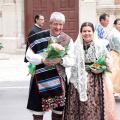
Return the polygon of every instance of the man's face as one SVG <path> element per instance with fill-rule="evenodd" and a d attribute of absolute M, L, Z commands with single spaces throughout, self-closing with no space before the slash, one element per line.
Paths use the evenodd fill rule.
<path fill-rule="evenodd" d="M 36 24 L 40 26 L 41 28 L 43 26 L 44 22 L 44 17 L 42 16 L 40 16 L 39 19 L 36 19 Z"/>
<path fill-rule="evenodd" d="M 101 20 L 101 24 L 103 27 L 107 27 L 109 23 L 109 17 L 107 15 L 104 21 L 104 19 Z"/>
<path fill-rule="evenodd" d="M 61 21 L 57 21 L 55 18 L 51 24 L 50 22 L 50 27 L 51 35 L 56 36 L 57 36 L 61 33 L 63 29 L 63 24 L 65 24 Z"/>

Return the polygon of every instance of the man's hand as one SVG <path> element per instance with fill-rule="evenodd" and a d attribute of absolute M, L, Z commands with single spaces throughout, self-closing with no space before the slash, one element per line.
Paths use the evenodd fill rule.
<path fill-rule="evenodd" d="M 50 60 L 55 64 L 59 64 L 62 58 L 55 58 L 53 59 Z"/>
<path fill-rule="evenodd" d="M 55 64 L 59 64 L 62 58 L 58 58 L 48 59 L 44 59 L 44 58 L 40 61 L 42 61 L 42 63 L 48 66 L 54 66 Z"/>
<path fill-rule="evenodd" d="M 48 66 L 53 66 L 53 62 L 52 64 L 49 59 L 44 59 L 44 58 L 40 61 L 42 61 L 42 63 Z"/>

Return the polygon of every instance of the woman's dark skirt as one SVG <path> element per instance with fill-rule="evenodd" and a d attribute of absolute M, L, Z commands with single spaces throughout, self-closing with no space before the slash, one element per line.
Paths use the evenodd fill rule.
<path fill-rule="evenodd" d="M 104 99 L 103 82 L 102 73 L 100 74 L 94 75 L 96 74 L 90 73 L 88 75 L 88 85 L 87 92 L 88 100 L 86 102 L 82 102 L 79 100 L 79 96 L 78 92 L 73 83 L 71 83 L 69 84 L 67 100 L 66 107 L 65 106 L 64 120 L 104 120 Z"/>

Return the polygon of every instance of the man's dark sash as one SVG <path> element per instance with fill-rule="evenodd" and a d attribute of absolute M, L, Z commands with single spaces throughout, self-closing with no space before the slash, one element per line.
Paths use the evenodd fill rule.
<path fill-rule="evenodd" d="M 36 66 L 35 77 L 37 84 L 40 95 L 43 98 L 47 98 L 61 95 L 63 91 L 61 86 L 61 82 L 60 77 L 55 67 L 45 68 L 47 67 L 43 64 L 40 64 Z M 47 48 L 48 44 L 48 40 L 50 39 L 50 31 L 48 30 L 46 30 L 39 33 L 36 33 L 36 34 L 28 38 L 28 43 L 30 47 L 33 51 L 36 54 L 40 53 L 39 54 L 43 53 L 45 48 Z"/>

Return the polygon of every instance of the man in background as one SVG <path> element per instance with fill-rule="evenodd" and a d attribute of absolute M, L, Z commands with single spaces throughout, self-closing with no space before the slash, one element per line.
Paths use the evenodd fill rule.
<path fill-rule="evenodd" d="M 44 16 L 40 14 L 36 14 L 38 15 L 35 15 L 34 19 L 34 23 L 35 23 L 33 27 L 31 28 L 29 33 L 28 36 L 29 37 L 37 33 L 38 32 L 42 31 L 42 27 L 44 23 Z M 33 81 L 33 76 L 31 76 L 30 82 L 30 86 L 32 85 Z M 26 56 L 26 52 L 29 46 L 30 45 L 26 44 L 26 49 L 25 54 Z M 25 56 L 24 61 L 25 63 L 29 62 L 26 58 Z M 30 89 L 29 87 L 29 92 L 30 90 Z"/>
<path fill-rule="evenodd" d="M 40 14 L 37 14 L 34 18 L 34 23 L 35 23 L 33 27 L 31 29 L 28 35 L 28 37 L 38 32 L 42 31 L 42 27 L 44 23 L 44 16 Z"/>
<path fill-rule="evenodd" d="M 107 25 L 108 27 L 109 21 L 109 15 L 105 13 L 104 13 L 100 15 L 99 19 L 99 23 L 96 25 L 95 26 L 95 30 L 97 34 L 97 37 L 102 40 L 103 40 L 104 44 L 105 44 L 107 49 L 109 50 L 110 48 L 108 39 L 108 35 L 106 29 Z"/>
<path fill-rule="evenodd" d="M 42 14 L 39 14 L 35 15 L 34 19 L 34 23 L 35 23 L 33 27 L 31 28 L 29 33 L 28 36 L 29 37 L 38 32 L 42 31 L 42 27 L 44 23 L 44 16 Z M 28 61 L 25 56 L 24 62 L 26 62 L 27 64 Z M 26 46 L 26 50 L 27 52 L 28 47 L 27 43 Z M 26 52 L 24 53 L 26 54 Z"/>

